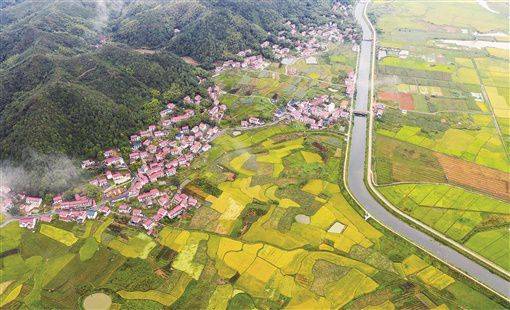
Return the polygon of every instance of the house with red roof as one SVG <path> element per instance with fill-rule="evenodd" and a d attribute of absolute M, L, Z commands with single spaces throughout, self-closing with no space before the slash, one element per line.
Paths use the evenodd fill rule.
<path fill-rule="evenodd" d="M 52 215 L 48 214 L 43 214 L 45 215 L 41 215 L 40 218 L 41 222 L 47 222 L 47 223 L 51 222 L 53 218 Z"/>
<path fill-rule="evenodd" d="M 55 205 L 61 203 L 63 200 L 61 195 L 57 195 L 53 197 L 52 202 L 53 200 L 53 205 Z"/>
<path fill-rule="evenodd" d="M 142 216 L 142 211 L 139 209 L 133 209 L 132 211 L 132 215 L 135 216 Z"/>
<path fill-rule="evenodd" d="M 184 203 L 186 203 L 188 199 L 188 195 L 187 195 L 183 193 L 179 193 L 175 195 L 174 194 L 173 201 L 179 204 Z"/>
<path fill-rule="evenodd" d="M 141 217 L 143 216 L 136 215 L 132 215 L 131 219 L 130 220 L 130 224 L 132 225 L 136 225 L 140 224 L 143 218 Z"/>
<path fill-rule="evenodd" d="M 131 212 L 131 208 L 130 206 L 126 204 L 123 204 L 118 207 L 118 212 L 124 214 L 129 214 Z"/>
<path fill-rule="evenodd" d="M 109 207 L 105 206 L 103 206 L 99 208 L 98 211 L 104 215 L 104 216 L 108 216 L 109 215 L 111 211 Z"/>
<path fill-rule="evenodd" d="M 121 158 L 123 157 L 114 156 L 113 157 L 109 157 L 104 160 L 104 164 L 108 167 L 113 166 L 118 166 L 123 165 L 125 164 L 123 159 Z"/>
<path fill-rule="evenodd" d="M 19 226 L 23 228 L 26 228 L 31 230 L 34 229 L 37 222 L 37 218 L 33 217 L 26 217 L 28 218 L 23 218 L 19 219 Z"/>
<path fill-rule="evenodd" d="M 161 218 L 167 215 L 167 213 L 168 213 L 166 209 L 162 208 L 161 208 L 159 209 L 158 209 L 157 213 Z"/>
<path fill-rule="evenodd" d="M 155 227 L 156 223 L 151 219 L 147 219 L 143 222 L 142 226 L 147 230 L 151 230 Z"/>
<path fill-rule="evenodd" d="M 150 201 L 148 200 L 156 199 L 160 194 L 158 189 L 154 188 L 155 189 L 152 189 L 148 192 L 138 195 L 138 201 L 142 203 Z"/>
<path fill-rule="evenodd" d="M 158 203 L 162 206 L 166 206 L 170 203 L 170 199 L 168 195 L 168 194 L 164 193 L 166 194 L 161 195 L 159 199 L 158 198 Z"/>
<path fill-rule="evenodd" d="M 115 184 L 117 185 L 122 184 L 131 180 L 131 176 L 129 172 L 124 174 L 117 172 L 112 175 L 112 178 Z"/>
<path fill-rule="evenodd" d="M 180 204 L 172 209 L 172 210 L 167 213 L 167 216 L 171 219 L 172 219 L 178 216 L 183 213 L 186 209 L 186 207 L 184 205 Z"/>

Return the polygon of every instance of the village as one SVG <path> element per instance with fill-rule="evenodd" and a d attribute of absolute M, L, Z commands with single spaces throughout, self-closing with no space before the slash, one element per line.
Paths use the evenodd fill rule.
<path fill-rule="evenodd" d="M 226 108 L 219 101 L 220 90 L 217 86 L 207 88 L 208 99 L 212 104 L 202 111 L 209 123 L 202 122 L 191 127 L 188 121 L 205 101 L 198 93 L 192 98 L 188 96 L 183 98 L 181 108 L 169 101 L 160 113 L 160 120 L 158 124 L 154 124 L 130 137 L 131 151 L 127 164 L 118 149 L 108 149 L 103 152 L 104 160 L 89 159 L 82 161 L 81 169 L 105 171 L 87 182 L 101 191 L 101 201 L 99 202 L 85 195 L 75 194 L 72 200 L 64 200 L 61 194 L 55 195 L 49 205 L 45 205 L 42 198 L 29 196 L 23 193 L 16 193 L 6 186 L 0 188 L 1 206 L 2 213 L 16 207 L 20 216 L 18 225 L 30 229 L 34 229 L 38 221 L 47 222 L 57 219 L 61 221 L 82 223 L 89 219 L 94 219 L 100 216 L 107 216 L 112 212 L 120 216 L 129 217 L 129 225 L 144 227 L 148 234 L 153 234 L 154 230 L 163 218 L 173 219 L 190 209 L 200 206 L 198 200 L 184 193 L 179 189 L 172 191 L 161 191 L 156 188 L 144 189 L 176 174 L 179 168 L 189 167 L 195 157 L 211 148 L 210 142 L 219 134 L 219 128 L 214 124 L 223 118 Z M 177 129 L 177 134 L 170 136 L 170 128 Z M 130 206 L 136 204 L 136 208 Z"/>
<path fill-rule="evenodd" d="M 178 102 L 167 102 L 161 111 L 159 122 L 130 136 L 131 152 L 123 157 L 119 149 L 105 149 L 100 159 L 87 159 L 81 162 L 81 169 L 98 173 L 87 183 L 101 193 L 95 197 L 88 197 L 84 191 L 65 199 L 63 194 L 55 195 L 50 202 L 43 203 L 43 198 L 15 192 L 6 186 L 0 187 L 0 210 L 4 213 L 10 210 L 19 220 L 19 226 L 34 230 L 38 221 L 47 222 L 57 219 L 61 221 L 83 223 L 88 219 L 95 219 L 99 216 L 107 217 L 111 214 L 126 219 L 129 225 L 143 228 L 149 234 L 153 234 L 165 218 L 172 220 L 191 209 L 200 207 L 201 201 L 182 191 L 182 186 L 164 186 L 164 190 L 158 189 L 158 185 L 164 184 L 180 170 L 189 167 L 194 159 L 211 148 L 211 142 L 222 133 L 218 124 L 228 108 L 220 102 L 221 89 L 217 86 L 210 86 L 207 90 L 207 97 L 203 99 L 200 94 L 185 97 Z M 360 36 L 352 27 L 341 27 L 333 22 L 318 26 L 302 25 L 300 32 L 296 25 L 288 21 L 285 25 L 291 31 L 280 31 L 276 36 L 278 43 L 262 42 L 260 47 L 270 49 L 275 57 L 284 65 L 296 58 L 306 58 L 308 63 L 317 63 L 314 54 L 326 50 L 329 42 L 356 42 Z M 344 100 L 337 104 L 326 94 L 306 100 L 292 100 L 274 112 L 273 122 L 300 122 L 312 130 L 323 130 L 339 124 L 343 131 L 350 117 L 349 102 Z M 235 68 L 259 70 L 269 65 L 272 61 L 249 49 L 237 53 L 236 60 L 227 60 L 213 71 L 217 74 L 228 69 Z M 264 126 L 266 122 L 253 116 L 240 122 L 240 128 L 247 129 Z M 344 81 L 348 98 L 352 99 L 355 87 L 355 73 L 351 70 Z M 338 4 L 333 10 L 338 14 L 346 13 L 348 9 Z M 200 115 L 201 122 L 193 121 Z M 205 81 L 199 76 L 200 84 Z M 380 114 L 384 108 L 379 108 Z"/>

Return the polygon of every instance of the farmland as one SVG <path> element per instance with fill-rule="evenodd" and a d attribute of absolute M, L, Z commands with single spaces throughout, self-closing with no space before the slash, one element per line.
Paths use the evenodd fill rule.
<path fill-rule="evenodd" d="M 460 5 L 446 2 L 412 2 L 384 3 L 376 1 L 371 7 L 378 31 L 378 54 L 375 101 L 386 105 L 385 114 L 375 122 L 374 169 L 379 190 L 391 203 L 408 214 L 506 269 L 510 270 L 508 249 L 510 217 L 508 213 L 510 199 L 509 180 L 510 164 L 509 151 L 509 54 L 490 47 L 477 48 L 475 40 L 491 43 L 497 41 L 490 33 L 507 30 L 507 14 L 495 14 L 474 2 L 464 2 Z"/>
<path fill-rule="evenodd" d="M 348 194 L 342 183 L 346 136 L 333 126 L 324 130 L 311 130 L 301 123 L 289 121 L 272 123 L 274 112 L 292 99 L 307 99 L 326 94 L 338 105 L 348 104 L 344 82 L 345 76 L 355 67 L 355 54 L 350 46 L 332 46 L 317 57 L 317 65 L 298 58 L 285 66 L 273 63 L 261 70 L 230 69 L 212 77 L 222 90 L 219 100 L 228 107 L 221 129 L 210 150 L 200 153 L 187 169 L 179 169 L 174 186 L 199 200 L 198 206 L 174 218 L 164 217 L 148 235 L 113 208 L 111 214 L 82 224 L 57 221 L 37 225 L 34 231 L 19 228 L 16 222 L 8 224 L 0 232 L 0 304 L 9 308 L 85 309 L 104 306 L 113 309 L 317 309 L 470 308 L 499 309 L 508 308 L 509 304 L 370 219 Z M 380 94 L 389 107 L 377 129 L 377 175 L 382 191 L 398 205 L 435 210 L 429 214 L 447 213 L 442 228 L 453 237 L 498 263 L 504 259 L 498 251 L 505 241 L 507 203 L 445 182 L 474 187 L 477 191 L 502 195 L 501 175 L 487 171 L 503 173 L 506 164 L 499 157 L 504 150 L 492 137 L 498 134 L 490 113 L 504 109 L 474 99 L 466 103 L 469 91 L 457 91 L 454 84 L 422 84 L 418 81 L 428 74 L 441 81 L 455 75 L 458 81 L 474 83 L 476 76 L 463 74 L 476 71 L 474 62 L 459 60 L 459 66 L 448 62 L 433 66 L 418 59 L 401 62 L 399 57 L 391 57 L 382 66 L 387 74 L 410 71 L 417 75 L 393 87 L 384 84 Z M 476 173 L 494 181 L 489 187 L 485 183 L 463 184 L 455 160 L 462 160 L 481 167 Z M 253 116 L 268 122 L 264 127 L 238 129 L 240 121 Z M 403 110 L 427 113 L 404 123 L 397 123 Z M 427 122 L 429 114 L 436 115 L 428 132 L 422 133 L 415 129 Z M 151 215 L 157 212 L 155 206 L 138 203 L 136 207 Z M 465 213 L 473 214 L 471 221 L 462 220 Z M 457 204 L 460 195 L 470 204 Z M 422 181 L 441 183 L 442 189 L 436 184 L 424 185 Z M 463 141 L 456 141 L 461 133 L 467 135 Z M 471 142 L 477 147 L 466 147 Z"/>
<path fill-rule="evenodd" d="M 215 77 L 215 82 L 226 92 L 220 97 L 220 101 L 228 107 L 225 123 L 238 125 L 241 120 L 254 116 L 266 120 L 272 120 L 274 112 L 278 107 L 292 99 L 301 100 L 310 99 L 324 94 L 329 95 L 337 102 L 347 98 L 342 94 L 345 89 L 343 78 L 354 69 L 356 62 L 355 54 L 349 46 L 333 45 L 317 58 L 317 64 L 307 64 L 304 59 L 297 59 L 289 65 L 283 65 L 279 63 L 272 63 L 263 70 L 237 69 L 231 69 L 223 72 Z"/>
<path fill-rule="evenodd" d="M 463 243 L 469 248 L 490 259 L 509 270 L 510 255 L 508 245 L 510 241 L 508 231 L 510 227 L 508 223 L 510 212 L 510 204 L 502 201 L 464 190 L 462 188 L 446 185 L 405 184 L 401 185 L 385 186 L 380 188 L 381 192 L 395 205 L 403 211 L 456 241 Z"/>
<path fill-rule="evenodd" d="M 6 249 L 21 249 L 2 258 L 2 301 L 12 307 L 47 305 L 56 308 L 76 308 L 83 302 L 89 305 L 94 295 L 113 307 L 158 308 L 169 306 L 180 308 L 274 307 L 329 308 L 369 306 L 402 307 L 406 305 L 424 306 L 423 295 L 428 296 L 426 302 L 439 306 L 462 307 L 484 306 L 490 308 L 502 307 L 498 303 L 482 294 L 450 270 L 370 221 L 365 221 L 359 209 L 351 205 L 341 184 L 343 137 L 338 134 L 308 131 L 296 124 L 291 126 L 278 125 L 233 136 L 227 133 L 215 141 L 212 149 L 192 165 L 187 178 L 201 178 L 201 183 L 191 182 L 187 186 L 200 188 L 203 193 L 204 205 L 188 218 L 166 226 L 154 237 L 118 223 L 114 217 L 79 228 L 79 224 L 72 225 L 57 223 L 34 233 L 19 229 L 15 222 L 7 226 L 9 240 L 1 237 Z M 479 246 L 483 235 L 473 234 L 469 242 Z M 62 241 L 68 233 L 77 239 L 71 244 Z M 296 221 L 298 214 L 309 218 L 308 222 Z M 477 299 L 459 299 L 463 295 L 478 296 Z"/>

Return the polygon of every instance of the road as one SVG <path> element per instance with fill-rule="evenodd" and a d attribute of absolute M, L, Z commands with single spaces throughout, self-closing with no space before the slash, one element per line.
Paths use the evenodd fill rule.
<path fill-rule="evenodd" d="M 348 173 L 347 181 L 350 192 L 370 216 L 394 232 L 428 252 L 439 259 L 469 276 L 507 299 L 510 299 L 510 283 L 501 277 L 491 272 L 476 262 L 434 239 L 428 235 L 408 225 L 378 202 L 370 193 L 364 181 L 365 172 L 367 131 L 368 118 L 355 115 L 351 135 L 351 143 L 349 152 Z M 370 77 L 372 56 L 372 30 L 370 25 L 364 17 L 364 8 L 368 0 L 362 0 L 356 5 L 355 16 L 357 21 L 363 29 L 363 39 L 361 46 L 356 87 L 355 110 L 367 110 L 369 106 Z"/>

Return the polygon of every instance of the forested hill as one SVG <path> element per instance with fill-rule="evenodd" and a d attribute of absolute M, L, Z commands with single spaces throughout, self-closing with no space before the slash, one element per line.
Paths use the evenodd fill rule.
<path fill-rule="evenodd" d="M 67 58 L 50 57 L 38 54 L 32 56 L 13 68 L 5 71 L 0 75 L 2 116 L 0 132 L 2 138 L 1 145 L 4 155 L 16 158 L 28 147 L 47 153 L 55 151 L 75 156 L 94 155 L 105 146 L 120 145 L 128 142 L 128 135 L 153 119 L 155 110 L 149 109 L 144 105 L 154 94 L 161 93 L 174 83 L 182 93 L 193 93 L 199 90 L 198 81 L 193 73 L 195 69 L 181 61 L 178 57 L 168 54 L 142 55 L 116 46 L 107 46 L 96 52 Z"/>
<path fill-rule="evenodd" d="M 334 1 L 322 0 L 267 0 L 263 1 L 243 0 L 202 0 L 180 1 L 149 1 L 145 0 L 132 2 L 122 11 L 122 15 L 113 23 L 111 29 L 115 39 L 134 46 L 169 50 L 183 56 L 190 56 L 201 63 L 206 64 L 229 56 L 247 48 L 257 49 L 262 41 L 266 39 L 271 39 L 270 33 L 286 30 L 285 22 L 289 20 L 298 25 L 307 24 L 321 24 L 332 20 L 332 5 Z"/>
<path fill-rule="evenodd" d="M 263 1 L 241 0 L 141 0 L 81 1 L 48 0 L 44 1 L 5 0 L 0 7 L 0 158 L 20 160 L 27 148 L 46 153 L 57 152 L 79 157 L 95 155 L 98 150 L 107 146 L 117 146 L 127 142 L 126 137 L 150 121 L 155 109 L 146 106 L 153 97 L 164 99 L 162 95 L 171 87 L 174 97 L 202 91 L 196 78 L 198 69 L 186 64 L 176 55 L 192 57 L 205 67 L 247 48 L 259 49 L 260 43 L 286 27 L 283 22 L 290 20 L 298 26 L 304 23 L 323 23 L 332 19 L 332 0 L 267 0 Z M 141 48 L 155 50 L 156 54 L 136 52 Z"/>
<path fill-rule="evenodd" d="M 117 146 L 128 143 L 127 136 L 150 122 L 158 111 L 147 104 L 153 97 L 163 99 L 162 94 L 171 87 L 174 96 L 201 91 L 196 74 L 197 69 L 187 64 L 170 52 L 150 54 L 141 54 L 124 44 L 112 42 L 101 42 L 106 25 L 105 20 L 98 20 L 94 3 L 74 1 L 34 1 L 5 4 L 1 12 L 0 51 L 0 144 L 1 158 L 19 160 L 31 149 L 43 153 L 63 153 L 77 158 L 96 155 L 97 151 L 107 146 Z M 110 13 L 115 15 L 115 9 L 111 8 Z"/>

